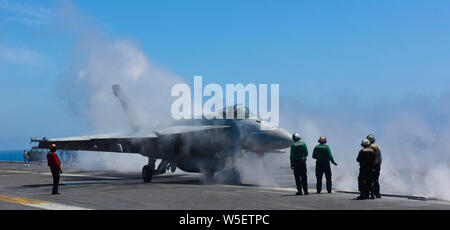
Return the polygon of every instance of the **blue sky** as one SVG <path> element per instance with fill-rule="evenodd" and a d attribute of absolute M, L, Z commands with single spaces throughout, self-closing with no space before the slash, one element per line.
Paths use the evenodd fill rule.
<path fill-rule="evenodd" d="M 411 95 L 420 95 L 431 98 L 438 97 L 447 90 L 450 82 L 450 1 L 394 1 L 168 1 L 71 1 L 83 18 L 110 38 L 122 38 L 135 41 L 152 60 L 170 71 L 192 82 L 194 75 L 203 75 L 205 83 L 280 83 L 280 97 L 298 98 L 312 106 L 319 106 L 323 102 L 350 98 L 359 104 L 376 101 L 395 102 Z M 87 123 L 67 109 L 55 96 L 58 79 L 69 67 L 70 57 L 76 38 L 58 23 L 61 6 L 69 1 L 22 1 L 0 0 L 0 98 L 0 149 L 19 149 L 28 145 L 26 137 L 44 135 L 51 136 L 71 136 L 91 131 Z"/>

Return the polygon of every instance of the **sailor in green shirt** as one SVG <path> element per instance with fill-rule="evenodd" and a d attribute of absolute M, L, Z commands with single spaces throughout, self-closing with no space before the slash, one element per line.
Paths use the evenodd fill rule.
<path fill-rule="evenodd" d="M 300 135 L 296 133 L 292 137 L 294 142 L 291 147 L 290 155 L 290 159 L 291 167 L 294 172 L 295 180 L 298 192 L 297 191 L 296 195 L 304 195 L 302 194 L 308 195 L 309 193 L 308 191 L 307 178 L 306 159 L 308 155 L 308 150 L 306 144 L 302 141 Z"/>
<path fill-rule="evenodd" d="M 331 193 L 332 186 L 332 182 L 331 177 L 332 177 L 330 165 L 330 162 L 337 166 L 337 164 L 334 160 L 333 156 L 330 149 L 328 145 L 326 145 L 327 142 L 326 137 L 323 136 L 319 138 L 319 145 L 316 146 L 313 152 L 313 154 L 312 158 L 317 160 L 316 161 L 316 170 L 315 168 L 316 173 L 317 183 L 316 185 L 317 193 L 321 193 L 322 184 L 322 180 L 323 174 L 325 174 L 326 180 L 326 185 L 328 193 Z"/>

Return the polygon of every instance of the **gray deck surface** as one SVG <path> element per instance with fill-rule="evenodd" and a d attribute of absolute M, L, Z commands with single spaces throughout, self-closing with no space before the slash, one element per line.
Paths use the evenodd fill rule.
<path fill-rule="evenodd" d="M 0 209 L 4 210 L 53 209 L 85 209 L 116 210 L 131 209 L 135 210 L 146 209 L 171 210 L 208 210 L 212 209 L 239 210 L 289 210 L 312 209 L 328 210 L 333 209 L 399 209 L 403 210 L 440 209 L 450 210 L 450 201 L 428 200 L 422 201 L 405 198 L 385 197 L 381 199 L 360 201 L 354 199 L 357 195 L 338 192 L 330 194 L 315 194 L 313 189 L 309 196 L 295 196 L 295 188 L 260 187 L 249 185 L 228 185 L 216 183 L 205 184 L 202 174 L 168 174 L 155 177 L 152 183 L 144 183 L 139 172 L 123 173 L 111 171 L 102 171 L 90 172 L 64 168 L 64 172 L 61 176 L 60 195 L 50 195 L 52 179 L 48 167 L 43 164 L 0 163 Z"/>

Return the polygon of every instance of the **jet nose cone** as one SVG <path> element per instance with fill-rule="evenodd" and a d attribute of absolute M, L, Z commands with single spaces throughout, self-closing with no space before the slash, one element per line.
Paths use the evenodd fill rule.
<path fill-rule="evenodd" d="M 253 133 L 247 137 L 244 144 L 244 148 L 250 151 L 257 152 L 268 152 L 276 150 L 279 150 L 287 148 L 291 146 L 293 142 L 289 133 L 283 129 L 279 128 L 273 128 L 266 130 L 262 130 Z"/>
<path fill-rule="evenodd" d="M 273 149 L 274 150 L 287 148 L 291 146 L 293 142 L 291 136 L 291 134 L 281 128 L 274 128 L 276 129 L 269 130 L 265 130 L 264 132 L 266 136 L 266 144 L 269 144 L 272 150 Z"/>
<path fill-rule="evenodd" d="M 275 137 L 278 143 L 278 148 L 280 149 L 287 148 L 291 146 L 293 142 L 292 139 L 291 134 L 289 133 L 285 130 L 281 128 L 277 128 Z"/>

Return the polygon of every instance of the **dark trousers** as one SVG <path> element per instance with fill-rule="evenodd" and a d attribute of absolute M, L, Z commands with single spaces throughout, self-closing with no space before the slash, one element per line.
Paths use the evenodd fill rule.
<path fill-rule="evenodd" d="M 316 165 L 316 174 L 317 182 L 316 186 L 317 192 L 321 192 L 322 186 L 322 182 L 323 174 L 325 174 L 326 182 L 326 187 L 328 192 L 331 192 L 332 188 L 332 176 L 331 172 L 330 163 L 329 162 L 325 163 L 321 163 L 317 162 Z"/>
<path fill-rule="evenodd" d="M 380 170 L 381 170 L 380 168 L 376 168 L 374 174 L 374 194 L 376 195 L 380 195 L 380 186 L 379 182 Z"/>
<path fill-rule="evenodd" d="M 306 162 L 302 161 L 300 162 L 296 162 L 294 165 L 294 175 L 297 188 L 298 192 L 301 193 L 302 193 L 302 188 L 305 194 L 308 193 L 307 177 L 307 173 Z"/>
<path fill-rule="evenodd" d="M 375 194 L 375 183 L 376 173 L 374 169 L 369 167 L 362 167 L 361 166 L 360 171 L 358 178 L 358 187 L 362 198 L 368 198 L 370 194 L 370 196 L 374 196 Z"/>
<path fill-rule="evenodd" d="M 60 173 L 59 169 L 51 169 L 51 171 L 53 179 L 53 185 L 52 194 L 57 194 L 58 192 L 58 188 L 60 177 Z"/>

